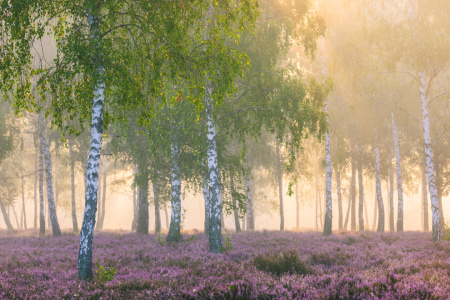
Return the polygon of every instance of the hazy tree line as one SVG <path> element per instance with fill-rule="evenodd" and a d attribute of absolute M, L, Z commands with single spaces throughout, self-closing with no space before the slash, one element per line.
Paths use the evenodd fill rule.
<path fill-rule="evenodd" d="M 129 229 L 144 234 L 149 233 L 149 223 L 154 222 L 155 233 L 161 233 L 162 221 L 166 219 L 167 241 L 180 241 L 184 211 L 181 203 L 183 189 L 203 194 L 205 226 L 211 252 L 221 252 L 224 215 L 232 215 L 236 232 L 255 229 L 259 213 L 272 209 L 280 216 L 280 230 L 285 230 L 284 203 L 286 196 L 295 198 L 297 229 L 302 218 L 301 204 L 314 205 L 315 229 L 323 228 L 323 235 L 332 235 L 332 229 L 351 230 L 403 231 L 404 200 L 421 186 L 423 230 L 427 230 L 431 218 L 434 241 L 441 240 L 444 221 L 441 198 L 449 193 L 448 142 L 448 41 L 445 33 L 449 25 L 441 1 L 387 1 L 374 4 L 361 1 L 250 1 L 133 1 L 86 1 L 76 5 L 69 1 L 1 1 L 0 86 L 3 96 L 0 120 L 0 157 L 2 161 L 0 207 L 8 229 L 38 227 L 42 235 L 50 224 L 53 235 L 61 235 L 57 212 L 61 204 L 71 215 L 73 232 L 80 232 L 79 277 L 83 280 L 92 278 L 92 245 L 94 230 L 103 228 L 113 174 L 132 173 L 133 218 Z M 26 223 L 25 185 L 32 189 L 34 207 L 33 226 Z M 277 202 L 268 201 L 264 191 L 268 184 L 277 189 Z M 367 199 L 367 180 L 375 186 L 375 199 Z M 84 206 L 83 223 L 78 224 L 77 209 Z M 368 205 L 373 205 L 373 223 L 369 224 Z M 85 195 L 85 202 L 80 205 L 77 194 Z M 154 216 L 149 215 L 149 205 L 154 205 Z M 432 216 L 427 215 L 431 204 Z"/>

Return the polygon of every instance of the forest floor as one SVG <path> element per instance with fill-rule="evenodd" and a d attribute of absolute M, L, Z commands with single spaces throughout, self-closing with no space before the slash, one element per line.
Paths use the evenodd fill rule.
<path fill-rule="evenodd" d="M 448 299 L 450 292 L 450 242 L 435 244 L 431 241 L 431 233 L 421 233 L 415 232 L 378 234 L 373 232 L 338 234 L 323 238 L 320 233 L 305 233 L 265 231 L 225 235 L 224 240 L 225 251 L 220 254 L 209 254 L 207 239 L 202 233 L 183 235 L 183 241 L 167 245 L 162 237 L 155 235 L 141 235 L 129 233 L 98 233 L 94 237 L 95 280 L 85 283 L 79 281 L 77 275 L 77 257 L 79 237 L 68 233 L 58 238 L 50 236 L 43 237 L 6 234 L 4 230 L 0 235 L 0 299 L 118 299 L 310 299 Z"/>

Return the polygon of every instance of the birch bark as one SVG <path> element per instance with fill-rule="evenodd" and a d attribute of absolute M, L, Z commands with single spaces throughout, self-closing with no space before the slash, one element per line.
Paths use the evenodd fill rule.
<path fill-rule="evenodd" d="M 70 172 L 71 180 L 71 198 L 72 214 L 72 218 L 73 232 L 78 232 L 78 225 L 76 213 L 75 192 L 75 173 L 74 168 L 75 170 L 75 164 L 73 152 L 73 142 L 71 137 L 68 141 L 69 145 L 70 166 L 71 170 Z"/>
<path fill-rule="evenodd" d="M 217 253 L 221 251 L 222 247 L 221 220 L 221 208 L 220 189 L 218 169 L 217 149 L 216 140 L 217 136 L 216 131 L 216 123 L 213 117 L 214 103 L 211 97 L 212 89 L 209 82 L 208 82 L 206 87 L 205 98 L 208 131 L 207 138 L 207 151 L 209 175 L 209 193 L 210 213 L 209 242 L 210 252 L 214 252 Z"/>
<path fill-rule="evenodd" d="M 331 155 L 330 134 L 328 131 L 325 136 L 325 141 L 326 163 L 326 204 L 325 215 L 323 235 L 328 236 L 332 234 L 332 193 L 331 189 L 332 181 L 332 176 Z M 325 112 L 329 111 L 328 110 L 326 105 Z M 327 121 L 328 123 L 328 116 Z"/>
<path fill-rule="evenodd" d="M 378 145 L 377 143 L 375 146 L 375 159 L 376 181 L 376 192 L 378 208 L 378 221 L 377 232 L 384 232 L 384 225 L 385 220 L 384 213 L 384 208 L 382 196 L 381 183 L 380 161 L 380 157 Z M 377 140 L 377 135 L 376 138 Z"/>
<path fill-rule="evenodd" d="M 392 162 L 392 152 L 390 149 L 389 154 L 389 218 L 389 222 L 390 232 L 395 232 L 394 213 L 394 180 Z"/>
<path fill-rule="evenodd" d="M 181 241 L 181 184 L 180 159 L 180 151 L 178 135 L 178 129 L 174 129 L 172 136 L 171 147 L 172 176 L 171 183 L 171 218 L 169 232 L 167 238 L 168 242 Z"/>
<path fill-rule="evenodd" d="M 364 214 L 363 216 L 364 210 L 364 192 L 363 179 L 362 168 L 363 152 L 361 143 L 359 143 L 358 148 L 358 173 L 359 193 L 359 208 L 358 212 L 359 220 L 359 231 L 363 231 L 365 229 L 364 220 Z"/>
<path fill-rule="evenodd" d="M 339 167 L 335 167 L 336 181 L 337 187 L 338 207 L 338 217 L 339 215 L 338 226 L 339 230 L 342 231 L 343 229 L 343 213 L 342 200 L 341 183 L 340 172 L 338 168 Z"/>
<path fill-rule="evenodd" d="M 420 91 L 422 108 L 423 124 L 424 144 L 427 172 L 428 187 L 430 195 L 431 202 L 432 216 L 432 234 L 434 242 L 440 242 L 441 240 L 440 208 L 439 204 L 436 190 L 435 185 L 435 178 L 432 151 L 430 132 L 430 124 L 428 108 L 428 102 L 426 98 L 426 87 L 425 76 L 423 71 L 419 72 L 420 82 Z"/>
<path fill-rule="evenodd" d="M 231 195 L 233 206 L 234 219 L 235 223 L 235 228 L 236 232 L 241 232 L 241 230 L 239 218 L 239 214 L 237 202 L 235 197 L 234 196 L 234 185 L 233 174 L 230 174 L 230 179 Z"/>
<path fill-rule="evenodd" d="M 210 217 L 210 210 L 209 191 L 208 172 L 206 171 L 206 167 L 207 168 L 205 159 L 203 159 L 202 162 L 203 171 L 202 174 L 202 184 L 203 196 L 204 200 L 205 214 L 204 229 L 205 235 L 209 237 Z"/>
<path fill-rule="evenodd" d="M 39 149 L 39 169 L 38 173 L 39 181 L 39 210 L 40 232 L 40 236 L 44 236 L 45 234 L 45 225 L 44 204 L 44 169 L 43 162 L 44 160 L 42 147 L 40 144 Z"/>
<path fill-rule="evenodd" d="M 398 207 L 397 228 L 397 232 L 403 232 L 403 192 L 402 181 L 401 166 L 401 162 L 399 144 L 397 127 L 393 111 L 391 114 L 393 131 L 394 143 L 396 162 L 397 187 L 398 195 Z"/>
<path fill-rule="evenodd" d="M 61 233 L 58 221 L 54 199 L 53 189 L 52 174 L 52 169 L 50 152 L 48 146 L 44 128 L 44 116 L 42 110 L 38 117 L 40 129 L 40 140 L 44 156 L 46 177 L 47 187 L 47 192 L 48 210 L 52 227 L 52 231 L 54 236 L 61 236 Z"/>
<path fill-rule="evenodd" d="M 428 208 L 428 198 L 427 179 L 427 173 L 426 166 L 423 162 L 422 173 L 422 197 L 423 217 L 423 231 L 429 231 L 429 227 Z"/>
<path fill-rule="evenodd" d="M 246 218 L 247 216 L 247 222 L 246 227 L 247 225 L 247 230 L 255 230 L 254 217 L 254 203 L 252 189 L 252 176 L 251 174 L 247 176 L 246 184 L 247 186 L 247 196 L 248 200 L 247 205 L 247 213 Z"/>
<path fill-rule="evenodd" d="M 36 142 L 35 145 L 35 169 L 36 173 L 34 177 L 35 177 L 34 188 L 34 229 L 37 229 L 37 195 L 38 177 L 38 172 L 37 174 L 38 168 L 38 159 L 39 154 L 38 153 L 38 149 L 36 146 Z"/>
<path fill-rule="evenodd" d="M 275 137 L 276 144 L 276 148 L 277 168 L 278 181 L 279 193 L 280 215 L 280 230 L 283 231 L 284 229 L 284 214 L 283 199 L 282 180 L 281 162 L 280 155 L 278 139 L 276 138 Z"/>
<path fill-rule="evenodd" d="M 83 220 L 80 237 L 80 243 L 78 259 L 78 275 L 81 280 L 89 280 L 93 278 L 92 267 L 92 244 L 95 225 L 95 217 L 97 208 L 98 173 L 103 129 L 103 113 L 105 98 L 104 96 L 105 84 L 103 77 L 104 70 L 100 63 L 101 59 L 100 55 L 95 57 L 93 62 L 96 67 L 95 71 L 99 77 L 94 88 L 94 93 L 92 101 L 92 113 L 89 156 L 87 168 L 86 189 L 85 207 Z M 97 10 L 96 12 L 88 11 L 88 19 L 92 42 L 97 44 L 97 49 L 100 45 L 99 28 L 100 19 Z"/>

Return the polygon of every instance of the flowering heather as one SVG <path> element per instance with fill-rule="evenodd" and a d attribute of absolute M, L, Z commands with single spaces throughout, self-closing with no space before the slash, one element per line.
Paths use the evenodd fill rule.
<path fill-rule="evenodd" d="M 0 238 L 0 299 L 121 299 L 139 298 L 152 299 L 447 299 L 450 294 L 450 243 L 445 241 L 439 244 L 433 244 L 429 233 L 388 233 L 382 234 L 367 232 L 352 234 L 338 234 L 323 238 L 320 233 L 266 232 L 239 233 L 232 236 L 233 250 L 220 254 L 209 254 L 207 240 L 203 234 L 183 235 L 183 242 L 161 246 L 156 235 L 102 233 L 95 236 L 93 257 L 101 266 L 111 266 L 118 271 L 110 282 L 97 279 L 89 283 L 79 282 L 77 275 L 77 252 L 79 237 L 73 235 L 37 237 L 4 236 Z M 271 272 L 272 265 L 278 261 L 292 261 L 301 272 L 296 272 L 294 268 L 286 272 Z M 259 267 L 262 260 L 265 267 Z"/>

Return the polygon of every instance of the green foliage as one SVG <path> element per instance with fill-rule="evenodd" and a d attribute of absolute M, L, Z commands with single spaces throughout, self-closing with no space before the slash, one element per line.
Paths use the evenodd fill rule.
<path fill-rule="evenodd" d="M 231 242 L 231 235 L 227 230 L 225 227 L 224 240 L 223 246 L 221 246 L 220 252 L 224 253 L 225 252 L 233 250 L 233 246 Z"/>
<path fill-rule="evenodd" d="M 164 247 L 166 244 L 166 239 L 164 235 L 165 234 L 160 233 L 156 235 L 157 239 L 158 244 L 159 244 Z"/>
<path fill-rule="evenodd" d="M 311 274 L 312 272 L 308 264 L 301 260 L 298 254 L 295 250 L 290 250 L 292 251 L 283 252 L 276 254 L 269 254 L 269 253 L 257 255 L 252 261 L 252 264 L 258 269 L 262 271 L 270 273 L 279 276 L 286 273 L 293 274 L 297 274 L 302 275 Z"/>
<path fill-rule="evenodd" d="M 102 282 L 107 282 L 113 280 L 117 271 L 115 268 L 110 265 L 106 266 L 104 266 L 98 263 L 98 261 L 96 261 L 96 266 L 97 270 L 95 271 L 96 275 L 95 274 L 95 279 Z"/>
<path fill-rule="evenodd" d="M 448 222 L 444 224 L 444 231 L 442 235 L 442 240 L 446 241 L 450 241 L 450 229 L 448 225 L 447 224 Z"/>

